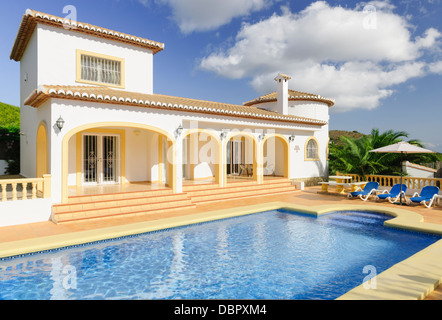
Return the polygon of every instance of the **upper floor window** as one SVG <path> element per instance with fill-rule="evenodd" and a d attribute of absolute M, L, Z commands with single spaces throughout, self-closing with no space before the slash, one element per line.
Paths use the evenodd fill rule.
<path fill-rule="evenodd" d="M 318 150 L 318 144 L 316 139 L 315 138 L 311 138 L 307 141 L 305 151 L 305 159 L 308 160 L 317 160 L 319 159 Z"/>
<path fill-rule="evenodd" d="M 77 82 L 80 82 L 92 84 L 98 84 L 124 88 L 124 59 L 78 50 L 77 51 Z"/>

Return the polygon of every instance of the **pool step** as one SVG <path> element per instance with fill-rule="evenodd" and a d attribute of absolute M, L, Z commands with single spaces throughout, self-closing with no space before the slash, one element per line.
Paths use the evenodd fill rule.
<path fill-rule="evenodd" d="M 294 187 L 288 179 L 273 179 L 271 180 L 265 180 L 263 184 L 259 184 L 253 181 L 245 182 L 237 182 L 229 183 L 226 187 L 222 188 L 215 186 L 208 187 L 194 188 L 191 190 L 185 190 L 194 204 L 206 204 L 219 201 L 223 201 L 247 198 L 260 196 L 264 196 L 280 194 L 285 194 L 300 191 Z"/>
<path fill-rule="evenodd" d="M 80 196 L 72 202 L 66 204 L 54 205 L 52 219 L 56 223 L 62 223 L 110 217 L 126 217 L 143 215 L 157 213 L 163 213 L 170 212 L 182 209 L 196 208 L 189 197 L 184 193 L 175 194 L 171 191 L 163 192 L 157 191 L 133 192 L 123 193 L 108 195 Z"/>

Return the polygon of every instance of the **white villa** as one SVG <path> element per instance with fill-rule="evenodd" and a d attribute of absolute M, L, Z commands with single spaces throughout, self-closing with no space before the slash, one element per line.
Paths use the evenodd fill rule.
<path fill-rule="evenodd" d="M 32 202 L 42 191 L 46 198 L 46 208 L 41 220 L 52 219 L 56 222 L 93 215 L 76 208 L 74 203 L 103 202 L 101 215 L 124 212 L 122 203 L 104 203 L 107 199 L 92 196 L 127 191 L 123 198 L 157 197 L 161 194 L 134 194 L 144 189 L 153 192 L 156 188 L 167 192 L 160 195 L 165 203 L 166 196 L 181 195 L 186 198 L 186 206 L 194 205 L 203 190 L 212 190 L 219 198 L 240 197 L 245 189 L 255 195 L 277 192 L 292 192 L 297 184 L 314 182 L 328 175 L 327 157 L 329 109 L 335 102 L 320 95 L 289 90 L 289 76 L 275 72 L 276 91 L 238 105 L 171 96 L 154 93 L 153 65 L 154 55 L 164 50 L 164 44 L 85 23 L 77 22 L 28 9 L 22 19 L 10 57 L 20 64 L 21 153 L 21 175 L 30 179 L 28 187 L 33 196 L 25 196 L 23 201 Z M 138 210 L 133 203 L 129 213 L 150 210 L 138 203 Z M 170 200 L 168 205 L 178 209 L 181 205 Z"/>

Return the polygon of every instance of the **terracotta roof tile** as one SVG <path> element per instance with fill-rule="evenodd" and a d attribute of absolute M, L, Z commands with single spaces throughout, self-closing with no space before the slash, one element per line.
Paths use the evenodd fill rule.
<path fill-rule="evenodd" d="M 151 49 L 154 54 L 159 52 L 164 49 L 164 44 L 162 43 L 138 37 L 85 23 L 78 22 L 36 11 L 28 9 L 23 17 L 10 55 L 12 60 L 20 61 L 37 23 L 49 25 L 60 28 L 64 28 L 71 31 L 83 33 L 120 42 L 126 43 L 140 47 Z"/>
<path fill-rule="evenodd" d="M 302 92 L 288 89 L 288 93 L 289 97 L 289 101 L 317 101 L 326 103 L 330 107 L 334 105 L 334 100 L 323 97 L 319 95 Z M 277 92 L 272 92 L 272 93 L 258 97 L 258 98 L 246 102 L 242 105 L 250 106 L 262 103 L 276 101 L 277 99 Z"/>
<path fill-rule="evenodd" d="M 193 99 L 157 94 L 146 94 L 124 91 L 98 86 L 69 86 L 45 85 L 36 90 L 26 99 L 25 104 L 34 107 L 38 107 L 50 98 L 56 98 L 105 103 L 121 105 L 128 105 L 140 107 L 155 108 L 197 113 L 237 117 L 271 121 L 279 121 L 291 123 L 298 123 L 323 126 L 328 123 L 325 121 L 290 115 L 282 115 L 276 112 L 269 111 L 254 107 Z"/>

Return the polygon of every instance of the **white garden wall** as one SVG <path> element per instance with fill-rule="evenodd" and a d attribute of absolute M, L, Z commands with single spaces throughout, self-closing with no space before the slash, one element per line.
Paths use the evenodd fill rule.
<path fill-rule="evenodd" d="M 124 90 L 128 91 L 145 93 L 149 94 L 153 92 L 153 55 L 151 50 L 88 35 L 45 25 L 38 25 L 38 69 L 45 72 L 38 72 L 38 85 L 50 84 L 65 85 L 85 85 L 81 83 L 76 83 L 76 53 L 77 49 L 119 58 L 124 58 L 125 64 L 125 85 Z"/>
<path fill-rule="evenodd" d="M 10 226 L 24 224 L 48 221 L 51 219 L 51 214 L 52 202 L 49 198 L 47 199 L 35 199 L 23 200 L 0 202 L 0 227 Z"/>

